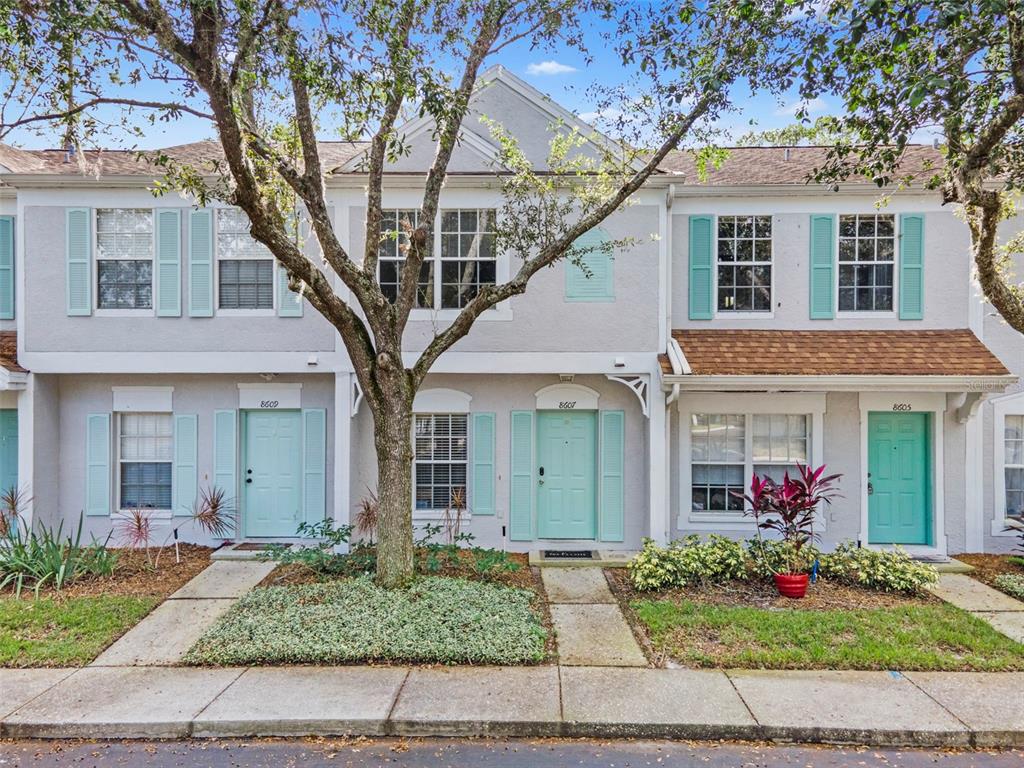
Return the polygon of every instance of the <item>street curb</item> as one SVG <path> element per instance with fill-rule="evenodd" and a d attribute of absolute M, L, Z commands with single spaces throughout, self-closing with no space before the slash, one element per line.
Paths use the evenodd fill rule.
<path fill-rule="evenodd" d="M 0 737 L 28 739 L 90 738 L 95 739 L 300 737 L 338 737 L 377 736 L 416 737 L 627 738 L 714 741 L 721 740 L 849 745 L 880 747 L 923 747 L 930 748 L 969 747 L 999 748 L 1024 746 L 1024 731 L 981 731 L 957 730 L 939 731 L 751 725 L 693 723 L 689 724 L 641 723 L 587 723 L 563 721 L 452 721 L 382 720 L 342 721 L 330 719 L 303 718 L 294 720 L 238 721 L 187 721 L 61 724 L 34 722 L 1 723 Z"/>

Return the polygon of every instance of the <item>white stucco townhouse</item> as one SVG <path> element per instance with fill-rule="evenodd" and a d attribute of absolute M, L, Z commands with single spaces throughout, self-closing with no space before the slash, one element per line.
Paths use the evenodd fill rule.
<path fill-rule="evenodd" d="M 842 496 L 821 518 L 825 545 L 849 538 L 871 546 L 903 545 L 925 557 L 1009 547 L 1005 524 L 1024 509 L 1024 399 L 1016 376 L 1024 367 L 1024 344 L 977 297 L 971 278 L 967 228 L 931 194 L 914 188 L 894 193 L 882 207 L 874 185 L 851 183 L 830 191 L 803 183 L 824 150 L 804 147 L 738 149 L 702 183 L 685 152 L 675 153 L 627 206 L 586 237 L 635 240 L 609 257 L 594 253 L 586 271 L 563 263 L 538 275 L 525 294 L 488 313 L 436 366 L 416 399 L 414 519 L 437 520 L 455 492 L 468 498 L 463 526 L 479 544 L 517 550 L 636 550 L 645 536 L 665 540 L 693 532 L 750 536 L 754 530 L 734 497 L 755 472 L 777 474 L 799 462 L 824 463 L 842 475 Z M 202 486 L 225 488 L 240 507 L 239 538 L 258 541 L 292 539 L 300 521 L 349 521 L 360 498 L 377 487 L 371 421 L 343 347 L 329 324 L 288 290 L 271 255 L 251 238 L 240 212 L 147 191 L 158 172 L 129 153 L 0 148 L 0 485 L 25 489 L 33 519 L 51 524 L 85 518 L 88 533 L 105 536 L 125 509 L 145 508 L 167 529 L 183 516 Z M 515 258 L 494 248 L 493 226 L 500 207 L 495 175 L 496 148 L 481 114 L 505 126 L 534 164 L 543 169 L 555 126 L 590 127 L 509 72 L 497 67 L 484 75 L 442 193 L 433 249 L 405 341 L 410 360 L 481 284 L 508 278 Z M 362 253 L 365 191 L 360 144 L 324 143 L 326 183 L 337 230 L 351 254 Z M 418 120 L 403 128 L 411 151 L 387 169 L 384 195 L 389 221 L 415 214 L 432 151 L 430 123 Z M 390 241 L 381 246 L 379 281 L 394 286 L 400 254 Z M 217 155 L 214 142 L 165 149 L 168 155 L 199 161 Z M 906 160 L 914 168 L 938 154 L 916 146 Z"/>

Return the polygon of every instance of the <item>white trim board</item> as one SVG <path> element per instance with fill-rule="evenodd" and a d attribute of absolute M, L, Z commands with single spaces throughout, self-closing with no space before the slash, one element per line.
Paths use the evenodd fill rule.
<path fill-rule="evenodd" d="M 859 397 L 860 429 L 860 465 L 862 470 L 860 480 L 861 517 L 859 539 L 863 547 L 890 549 L 892 544 L 873 544 L 868 541 L 869 522 L 868 469 L 868 413 L 873 412 L 897 412 L 896 404 L 910 405 L 910 412 L 923 412 L 931 415 L 930 456 L 931 508 L 931 545 L 900 545 L 908 552 L 914 555 L 934 555 L 945 557 L 947 553 L 947 541 L 945 529 L 944 442 L 944 418 L 947 408 L 947 401 L 944 394 L 933 392 L 876 393 L 862 392 Z"/>
<path fill-rule="evenodd" d="M 1006 522 L 1005 473 L 1004 469 L 1005 457 L 1005 417 L 1009 415 L 1024 415 L 1024 392 L 1018 392 L 992 402 L 992 422 L 993 458 L 992 462 L 993 482 L 993 511 L 989 532 L 992 537 L 1003 538 L 1015 537 L 1019 534 L 1012 531 L 1006 531 Z"/>
<path fill-rule="evenodd" d="M 759 393 L 719 394 L 692 394 L 677 400 L 679 420 L 677 439 L 679 448 L 678 456 L 679 508 L 676 515 L 676 529 L 686 532 L 731 532 L 753 534 L 756 529 L 753 519 L 738 513 L 695 513 L 690 507 L 692 471 L 689 417 L 695 413 L 759 415 L 770 414 L 793 414 L 810 416 L 810 463 L 815 466 L 823 465 L 824 441 L 824 416 L 826 408 L 826 395 L 822 393 L 776 393 L 768 395 Z M 751 464 L 751 434 L 748 429 L 746 433 L 744 489 L 749 479 L 745 471 Z M 818 519 L 821 531 L 825 531 L 828 523 L 819 510 Z"/>

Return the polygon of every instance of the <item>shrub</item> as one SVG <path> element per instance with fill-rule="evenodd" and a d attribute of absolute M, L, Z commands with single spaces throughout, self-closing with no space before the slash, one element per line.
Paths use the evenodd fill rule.
<path fill-rule="evenodd" d="M 771 579 L 773 574 L 786 572 L 791 568 L 795 568 L 797 573 L 805 573 L 811 571 L 816 560 L 820 560 L 821 552 L 817 547 L 811 544 L 804 544 L 798 549 L 790 542 L 758 538 L 748 540 L 746 544 L 750 560 L 750 569 L 754 576 L 761 579 Z"/>
<path fill-rule="evenodd" d="M 331 664 L 376 661 L 403 661 L 429 663 L 521 664 L 543 661 L 547 634 L 532 606 L 534 593 L 521 589 L 454 578 L 421 577 L 407 589 L 384 590 L 366 576 L 320 584 L 255 589 L 246 595 L 199 640 L 186 657 L 186 663 L 230 665 L 296 663 Z"/>
<path fill-rule="evenodd" d="M 662 548 L 649 539 L 645 539 L 643 550 L 629 562 L 630 579 L 637 590 L 652 590 L 704 582 L 743 579 L 747 578 L 747 555 L 741 543 L 719 535 L 712 535 L 703 543 L 695 534 Z"/>
<path fill-rule="evenodd" d="M 935 566 L 913 560 L 903 549 L 881 550 L 858 548 L 848 541 L 837 546 L 836 551 L 820 556 L 820 575 L 827 579 L 882 591 L 915 594 L 939 579 Z"/>
<path fill-rule="evenodd" d="M 63 521 L 54 528 L 39 523 L 34 531 L 24 522 L 9 526 L 0 541 L 0 590 L 12 586 L 19 597 L 25 586 L 32 586 L 37 597 L 41 589 L 47 585 L 59 590 L 76 579 L 88 575 L 110 576 L 116 564 L 116 554 L 109 551 L 104 543 L 94 542 L 86 547 L 81 545 L 83 519 L 80 515 L 76 533 L 64 537 Z"/>
<path fill-rule="evenodd" d="M 1020 574 L 1001 574 L 996 576 L 993 582 L 994 586 L 1001 591 L 1017 599 L 1024 600 L 1024 575 Z"/>

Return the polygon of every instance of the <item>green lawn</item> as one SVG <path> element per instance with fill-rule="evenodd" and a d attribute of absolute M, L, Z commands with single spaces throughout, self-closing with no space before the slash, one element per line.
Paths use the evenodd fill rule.
<path fill-rule="evenodd" d="M 246 595 L 199 640 L 186 657 L 186 663 L 217 665 L 388 662 L 507 664 L 535 663 L 544 660 L 547 633 L 533 607 L 535 594 L 528 590 L 454 578 L 428 577 L 417 579 L 408 589 L 389 591 L 380 588 L 368 577 L 357 577 L 324 583 L 256 589 Z"/>
<path fill-rule="evenodd" d="M 984 622 L 956 608 L 942 604 L 909 605 L 905 607 L 856 610 L 773 610 L 658 600 L 633 602 L 633 609 L 647 628 L 655 648 L 687 666 L 783 669 L 973 670 L 990 671 L 1024 669 L 1024 647 L 1001 635 Z"/>
<path fill-rule="evenodd" d="M 115 639 L 145 616 L 159 600 L 153 597 L 96 596 L 58 600 L 50 598 L 0 598 L 0 667 L 74 666 L 89 663 Z"/>

